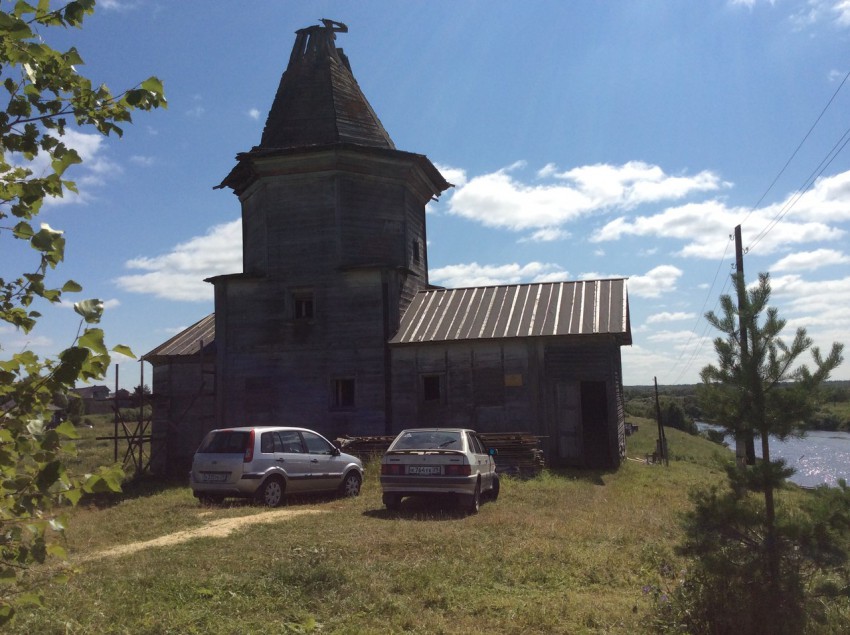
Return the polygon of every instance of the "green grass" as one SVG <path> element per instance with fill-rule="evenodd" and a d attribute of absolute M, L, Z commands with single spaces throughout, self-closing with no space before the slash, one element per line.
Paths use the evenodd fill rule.
<path fill-rule="evenodd" d="M 454 508 L 426 501 L 405 500 L 399 513 L 388 513 L 381 504 L 377 465 L 370 462 L 361 496 L 355 499 L 306 498 L 288 501 L 287 509 L 321 512 L 247 526 L 225 537 L 199 537 L 169 546 L 151 547 L 124 556 L 96 557 L 103 550 L 233 518 L 263 514 L 268 510 L 238 501 L 218 507 L 200 507 L 186 486 L 133 486 L 126 495 L 84 503 L 74 510 L 66 542 L 77 573 L 68 584 L 48 590 L 45 608 L 22 611 L 14 628 L 30 633 L 330 633 L 647 633 L 643 620 L 651 606 L 641 587 L 659 581 L 660 566 L 681 567 L 671 549 L 680 537 L 678 514 L 688 507 L 687 489 L 722 478 L 721 462 L 731 460 L 729 451 L 699 438 L 668 430 L 671 465 L 646 465 L 641 459 L 654 448 L 655 428 L 642 419 L 640 431 L 627 439 L 630 458 L 616 471 L 549 470 L 530 480 L 504 479 L 500 500 L 483 504 L 479 515 L 467 516 Z"/>

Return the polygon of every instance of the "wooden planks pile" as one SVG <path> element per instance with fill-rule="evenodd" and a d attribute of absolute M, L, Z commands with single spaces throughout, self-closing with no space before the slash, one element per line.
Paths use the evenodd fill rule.
<path fill-rule="evenodd" d="M 376 457 L 381 457 L 395 438 L 394 434 L 393 436 L 376 436 L 344 437 L 336 439 L 336 444 L 342 451 L 356 456 L 362 460 L 366 461 Z"/>
<path fill-rule="evenodd" d="M 509 432 L 505 433 L 479 433 L 479 436 L 488 448 L 497 449 L 496 461 L 497 473 L 520 476 L 534 476 L 544 468 L 545 464 L 543 451 L 539 446 L 539 438 L 526 432 Z M 356 456 L 365 461 L 383 455 L 396 436 L 337 437 L 336 442 L 342 451 Z"/>
<path fill-rule="evenodd" d="M 488 448 L 493 448 L 497 450 L 496 459 L 497 473 L 520 476 L 533 476 L 537 474 L 545 467 L 544 454 L 539 445 L 539 438 L 526 432 L 510 432 L 508 433 L 479 433 L 479 436 Z"/>

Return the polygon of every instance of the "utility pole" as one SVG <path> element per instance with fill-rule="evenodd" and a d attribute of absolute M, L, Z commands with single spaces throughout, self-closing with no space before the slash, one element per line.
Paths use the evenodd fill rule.
<path fill-rule="evenodd" d="M 739 224 L 735 229 L 735 242 L 737 285 L 736 283 L 739 314 L 739 328 L 742 365 L 749 358 L 748 346 L 748 338 L 745 321 L 741 314 L 740 309 L 745 303 L 746 290 L 744 276 L 743 255 L 741 227 Z M 736 434 L 736 459 L 739 465 L 755 465 L 754 435 L 750 429 Z"/>

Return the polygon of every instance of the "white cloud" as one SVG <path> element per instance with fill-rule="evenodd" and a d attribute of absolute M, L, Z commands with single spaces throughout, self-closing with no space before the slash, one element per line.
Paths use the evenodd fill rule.
<path fill-rule="evenodd" d="M 639 297 L 652 298 L 660 297 L 661 295 L 675 290 L 678 279 L 683 275 L 683 271 L 672 265 L 660 265 L 641 275 L 634 275 L 629 277 L 628 282 L 628 290 L 629 294 Z"/>
<path fill-rule="evenodd" d="M 435 163 L 434 165 L 447 181 L 452 184 L 457 188 L 464 186 L 467 182 L 467 176 L 465 170 Z"/>
<path fill-rule="evenodd" d="M 206 234 L 177 245 L 170 253 L 155 257 L 139 257 L 125 262 L 126 268 L 143 270 L 147 273 L 121 276 L 114 281 L 126 291 L 152 294 L 160 298 L 190 301 L 210 301 L 214 288 L 203 280 L 211 276 L 241 272 L 242 266 L 241 220 L 212 227 Z"/>
<path fill-rule="evenodd" d="M 562 240 L 570 237 L 571 233 L 566 230 L 555 228 L 543 228 L 533 233 L 529 236 L 521 238 L 519 242 L 550 242 L 558 240 Z"/>
<path fill-rule="evenodd" d="M 259 120 L 261 115 L 261 113 L 259 109 L 255 108 L 251 108 L 247 113 L 250 118 L 255 120 Z"/>
<path fill-rule="evenodd" d="M 839 241 L 845 236 L 845 231 L 830 224 L 847 221 L 850 217 L 850 171 L 817 180 L 812 189 L 801 196 L 793 193 L 780 202 L 757 210 L 729 206 L 717 199 L 671 207 L 653 215 L 630 217 L 621 216 L 607 223 L 591 235 L 591 242 L 613 241 L 628 235 L 681 239 L 685 244 L 676 255 L 695 258 L 718 259 L 728 250 L 732 231 L 742 218 L 747 218 L 743 228 L 744 244 L 758 250 L 763 256 L 792 245 L 823 241 Z"/>
<path fill-rule="evenodd" d="M 155 165 L 155 160 L 153 157 L 137 155 L 130 156 L 130 161 L 135 164 L 142 167 L 149 167 Z"/>
<path fill-rule="evenodd" d="M 636 161 L 621 165 L 595 164 L 560 172 L 550 163 L 536 173 L 539 179 L 551 179 L 548 183 L 527 184 L 512 174 L 526 165 L 521 161 L 492 173 L 476 176 L 467 181 L 464 173 L 462 183 L 452 195 L 449 204 L 449 212 L 491 227 L 503 228 L 515 231 L 534 230 L 550 230 L 592 213 L 605 212 L 613 209 L 628 210 L 642 204 L 683 198 L 694 193 L 712 191 L 729 185 L 707 170 L 693 176 L 669 176 L 659 167 Z"/>
<path fill-rule="evenodd" d="M 476 286 L 486 286 L 508 284 L 516 284 L 524 282 L 543 282 L 567 279 L 568 273 L 562 270 L 558 265 L 534 262 L 523 265 L 515 263 L 499 265 L 482 265 L 474 263 L 450 265 L 436 269 L 430 271 L 429 278 L 432 284 L 436 284 L 450 288 L 458 288 Z"/>
<path fill-rule="evenodd" d="M 697 317 L 695 313 L 687 312 L 662 312 L 650 316 L 646 319 L 647 324 L 669 322 L 688 320 L 692 320 Z"/>
<path fill-rule="evenodd" d="M 819 249 L 811 251 L 797 253 L 786 256 L 776 262 L 767 269 L 772 272 L 803 270 L 815 270 L 829 265 L 850 263 L 850 257 L 839 251 L 829 249 Z"/>

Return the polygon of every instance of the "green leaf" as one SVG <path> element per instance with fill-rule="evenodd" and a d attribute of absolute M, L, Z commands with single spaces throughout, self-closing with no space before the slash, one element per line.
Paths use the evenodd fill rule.
<path fill-rule="evenodd" d="M 82 316 L 86 323 L 90 324 L 99 322 L 103 312 L 103 302 L 98 299 L 89 299 L 75 303 L 74 308 L 75 312 Z"/>
<path fill-rule="evenodd" d="M 131 358 L 136 359 L 135 355 L 130 348 L 124 345 L 117 345 L 111 349 L 112 351 Z"/>
<path fill-rule="evenodd" d="M 68 280 L 63 286 L 61 290 L 64 293 L 69 292 L 67 293 L 74 292 L 81 292 L 83 288 L 80 284 L 72 280 Z"/>
<path fill-rule="evenodd" d="M 56 432 L 61 435 L 69 439 L 77 439 L 81 438 L 79 433 L 73 423 L 67 420 L 56 427 Z"/>
<path fill-rule="evenodd" d="M 87 348 L 97 354 L 106 354 L 107 350 L 104 344 L 104 334 L 102 329 L 96 328 L 86 329 L 80 338 L 78 344 L 83 347 Z"/>

